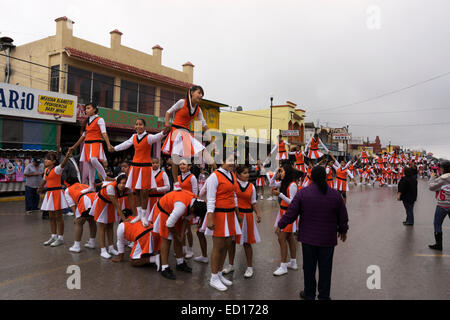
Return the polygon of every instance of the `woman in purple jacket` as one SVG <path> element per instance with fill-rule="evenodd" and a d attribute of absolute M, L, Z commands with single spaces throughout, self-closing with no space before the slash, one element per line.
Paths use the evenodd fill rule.
<path fill-rule="evenodd" d="M 304 291 L 300 292 L 300 298 L 314 300 L 316 296 L 316 277 L 315 277 L 317 265 L 319 269 L 318 296 L 318 300 L 330 300 L 330 295 L 331 277 L 334 248 L 337 244 L 337 235 L 344 243 L 348 228 L 348 217 L 347 210 L 342 197 L 339 192 L 329 187 L 326 180 L 326 170 L 321 166 L 317 166 L 312 169 L 311 176 L 313 183 L 309 186 L 297 192 L 286 213 L 278 223 L 277 232 L 300 217 L 298 227 L 298 241 L 302 242 L 302 247 L 304 278 Z"/>

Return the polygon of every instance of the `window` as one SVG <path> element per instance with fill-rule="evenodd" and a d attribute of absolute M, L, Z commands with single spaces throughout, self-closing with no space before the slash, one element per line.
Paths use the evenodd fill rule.
<path fill-rule="evenodd" d="M 67 93 L 77 96 L 79 100 L 78 103 L 83 104 L 88 104 L 91 100 L 91 82 L 92 72 L 84 70 L 69 66 L 68 71 L 69 72 L 68 77 L 68 82 Z"/>
<path fill-rule="evenodd" d="M 138 108 L 138 84 L 130 81 L 122 80 L 121 83 L 121 92 L 120 97 L 121 105 L 120 109 L 125 111 L 136 112 L 137 112 Z"/>
<path fill-rule="evenodd" d="M 143 85 L 139 85 L 139 105 L 138 112 L 145 114 L 154 115 L 155 111 L 154 112 L 155 96 L 155 87 L 151 87 Z"/>
<path fill-rule="evenodd" d="M 56 65 L 51 67 L 51 72 L 50 87 L 50 91 L 57 92 L 59 92 L 59 76 L 60 66 L 58 65 Z"/>
<path fill-rule="evenodd" d="M 114 81 L 115 78 L 95 73 L 93 75 L 93 94 L 92 92 L 93 100 L 101 107 L 112 108 L 113 106 Z"/>
<path fill-rule="evenodd" d="M 98 106 L 102 107 L 113 108 L 114 84 L 114 78 L 112 77 L 69 66 L 68 85 L 67 93 L 78 96 L 80 104 L 86 104 L 92 101 L 96 103 Z"/>
<path fill-rule="evenodd" d="M 178 100 L 183 99 L 185 95 L 182 93 L 161 89 L 160 94 L 160 116 L 164 116 L 168 109 L 174 105 Z"/>

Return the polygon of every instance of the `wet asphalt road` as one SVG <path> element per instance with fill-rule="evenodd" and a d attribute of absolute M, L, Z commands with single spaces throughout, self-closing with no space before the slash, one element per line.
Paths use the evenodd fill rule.
<path fill-rule="evenodd" d="M 79 255 L 68 251 L 73 242 L 73 217 L 65 216 L 65 245 L 55 248 L 45 247 L 41 244 L 49 238 L 49 220 L 41 220 L 41 213 L 25 214 L 23 202 L 0 203 L 0 299 L 207 299 L 224 299 L 228 300 L 255 299 L 296 300 L 303 284 L 301 249 L 299 244 L 297 257 L 299 269 L 280 277 L 275 277 L 271 274 L 279 265 L 279 248 L 273 226 L 278 208 L 277 201 L 260 200 L 259 205 L 263 212 L 263 220 L 259 225 L 262 242 L 254 246 L 254 276 L 250 279 L 244 279 L 246 264 L 243 248 L 238 246 L 234 273 L 226 276 L 234 282 L 227 292 L 219 292 L 209 286 L 210 266 L 189 260 L 188 264 L 194 269 L 192 274 L 176 272 L 177 280 L 171 281 L 161 277 L 154 267 L 134 268 L 127 262 L 116 264 L 99 256 L 99 249 L 92 250 L 84 248 Z M 347 242 L 340 242 L 335 250 L 332 280 L 331 297 L 338 300 L 371 299 L 380 300 L 403 299 L 450 299 L 450 222 L 447 218 L 444 223 L 444 251 L 440 253 L 430 250 L 427 245 L 434 243 L 433 230 L 433 218 L 435 205 L 434 194 L 428 191 L 425 181 L 420 180 L 418 201 L 415 206 L 415 225 L 411 227 L 402 226 L 405 215 L 402 203 L 395 200 L 396 187 L 384 187 L 352 186 L 348 196 L 349 230 Z M 68 290 L 66 283 L 69 276 L 66 272 L 69 265 L 78 265 L 81 270 L 81 290 Z M 381 273 L 381 289 L 368 290 L 366 282 L 369 276 L 366 269 L 372 265 L 379 266 Z M 194 234 L 194 251 L 196 256 L 201 252 Z M 88 238 L 88 228 L 86 223 L 82 243 Z M 170 264 L 175 270 L 175 258 L 170 254 Z M 211 238 L 207 237 L 209 254 L 212 246 Z"/>

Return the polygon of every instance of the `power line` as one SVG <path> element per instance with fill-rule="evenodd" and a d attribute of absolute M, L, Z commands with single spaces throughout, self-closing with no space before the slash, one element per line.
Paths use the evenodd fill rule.
<path fill-rule="evenodd" d="M 356 113 L 358 112 L 336 113 L 324 113 L 322 114 L 329 115 L 358 115 L 379 114 L 391 114 L 400 113 L 419 112 L 423 112 L 439 110 L 450 110 L 450 107 L 440 107 L 438 108 L 431 108 L 413 109 L 409 110 L 389 111 L 382 111 L 366 112 L 362 112 Z"/>
<path fill-rule="evenodd" d="M 321 109 L 317 111 L 312 111 L 309 113 L 320 113 L 323 111 L 339 109 L 344 108 L 371 101 L 390 95 L 395 94 L 422 84 L 450 75 L 450 72 L 446 72 L 430 78 L 410 85 L 394 90 L 366 99 L 352 103 L 337 106 L 329 108 Z"/>

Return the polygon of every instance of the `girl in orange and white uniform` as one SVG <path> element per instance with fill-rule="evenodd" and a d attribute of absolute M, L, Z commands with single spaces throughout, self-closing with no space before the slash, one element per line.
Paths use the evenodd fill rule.
<path fill-rule="evenodd" d="M 270 171 L 269 170 L 266 174 L 267 179 L 268 179 L 270 185 L 270 181 L 274 178 L 275 174 L 274 172 Z M 270 195 L 270 197 L 266 200 L 273 201 L 271 200 L 276 200 L 276 197 L 272 197 L 272 195 Z M 272 189 L 273 191 L 273 188 Z"/>
<path fill-rule="evenodd" d="M 98 225 L 98 232 L 101 250 L 101 257 L 107 259 L 111 258 L 111 254 L 118 255 L 118 252 L 114 249 L 113 240 L 113 230 L 114 222 L 119 221 L 119 215 L 123 222 L 130 220 L 130 218 L 126 218 L 122 212 L 118 200 L 124 194 L 128 194 L 129 199 L 133 213 L 136 214 L 133 195 L 131 190 L 126 188 L 127 176 L 123 174 L 118 176 L 114 182 L 104 182 L 102 187 L 97 194 L 98 195 L 93 204 L 90 213 L 94 218 Z M 106 249 L 106 245 L 105 236 L 107 235 L 109 244 L 108 253 Z"/>
<path fill-rule="evenodd" d="M 131 136 L 131 138 L 120 144 L 114 147 L 110 148 L 110 152 L 122 151 L 134 146 L 134 155 L 128 175 L 128 178 L 126 184 L 126 188 L 136 193 L 136 204 L 137 216 L 130 223 L 135 223 L 141 220 L 147 211 L 149 189 L 151 189 L 152 179 L 152 162 L 151 158 L 152 154 L 152 145 L 163 138 L 163 132 L 154 135 L 148 134 L 145 129 L 146 123 L 144 119 L 137 119 L 135 122 L 135 127 L 136 133 Z"/>
<path fill-rule="evenodd" d="M 264 193 L 265 179 L 266 173 L 264 167 L 264 166 L 260 160 L 259 159 L 257 160 L 256 171 L 257 175 L 256 184 L 257 191 L 260 196 L 260 199 L 263 200 L 264 198 Z"/>
<path fill-rule="evenodd" d="M 362 164 L 368 164 L 369 162 L 367 153 L 365 149 L 363 149 L 361 153 L 359 158 L 362 160 L 360 160 Z"/>
<path fill-rule="evenodd" d="M 191 135 L 190 128 L 190 124 L 194 119 L 198 119 L 201 123 L 202 129 L 207 132 L 209 129 L 204 118 L 201 110 L 199 104 L 204 95 L 202 87 L 198 86 L 194 86 L 187 91 L 186 98 L 180 100 L 167 111 L 165 115 L 165 124 L 164 133 L 168 135 L 162 147 L 162 152 L 167 155 L 176 155 L 185 158 L 190 158 L 203 151 L 205 147 Z M 178 174 L 178 164 L 174 162 L 172 165 L 172 173 L 174 184 L 174 189 L 180 188 L 177 178 Z M 215 164 L 208 152 L 203 152 L 206 161 L 215 167 Z M 170 118 L 175 115 L 172 125 L 170 125 Z"/>
<path fill-rule="evenodd" d="M 287 212 L 288 207 L 298 190 L 297 181 L 299 177 L 299 172 L 290 165 L 284 165 L 278 170 L 276 178 L 281 180 L 281 183 L 276 183 L 273 179 L 270 185 L 279 189 L 279 191 L 275 190 L 273 192 L 274 195 L 279 197 L 280 201 L 280 208 L 274 225 L 280 247 L 281 262 L 279 268 L 273 273 L 276 277 L 287 273 L 289 268 L 296 270 L 298 269 L 296 258 L 296 241 L 294 234 L 297 230 L 297 220 L 280 231 L 277 226 L 277 225 L 282 216 Z M 288 263 L 288 246 L 289 248 L 291 258 Z"/>
<path fill-rule="evenodd" d="M 269 155 L 269 156 L 274 153 L 277 149 L 278 150 L 277 153 L 276 160 L 282 160 L 289 159 L 287 148 L 290 144 L 282 139 L 282 138 L 281 134 L 278 138 L 278 144 L 274 146 Z"/>
<path fill-rule="evenodd" d="M 344 203 L 346 203 L 346 194 L 349 190 L 348 184 L 347 182 L 347 178 L 354 179 L 354 177 L 352 173 L 348 170 L 348 166 L 351 162 L 347 163 L 346 165 L 344 161 L 341 161 L 341 163 L 337 162 L 337 161 L 332 154 L 331 156 L 334 161 L 335 159 L 335 163 L 333 166 L 336 171 L 336 179 L 334 188 L 341 193 L 344 199 Z"/>
<path fill-rule="evenodd" d="M 155 263 L 159 272 L 160 267 L 160 235 L 153 231 L 153 225 L 151 224 L 145 227 L 140 223 L 133 224 L 128 221 L 126 222 L 122 222 L 118 225 L 117 232 L 117 250 L 119 254 L 111 260 L 114 262 L 119 262 L 123 261 L 126 242 L 133 243 L 132 249 L 130 255 L 130 262 L 133 267 L 139 267 Z"/>
<path fill-rule="evenodd" d="M 147 220 L 154 224 L 156 220 L 157 216 L 153 215 L 153 209 L 159 199 L 165 194 L 170 191 L 170 184 L 169 179 L 165 171 L 161 170 L 160 165 L 160 160 L 157 158 L 152 158 L 152 176 L 151 187 L 150 191 L 148 195 L 148 201 L 147 210 L 144 215 L 145 219 L 141 220 L 145 227 L 147 225 Z"/>
<path fill-rule="evenodd" d="M 226 279 L 222 273 L 227 251 L 231 244 L 232 237 L 241 234 L 241 230 L 239 222 L 240 217 L 239 215 L 237 199 L 235 190 L 237 186 L 236 177 L 232 172 L 234 168 L 234 161 L 227 158 L 227 162 L 223 164 L 221 168 L 213 172 L 207 180 L 206 184 L 207 188 L 207 214 L 201 229 L 205 231 L 205 235 L 211 235 L 213 239 L 213 245 L 211 257 L 211 274 L 210 285 L 215 288 L 221 291 L 227 290 L 227 285 L 232 285 L 232 282 Z"/>
<path fill-rule="evenodd" d="M 291 152 L 289 152 L 289 155 L 294 155 L 295 159 L 296 159 L 294 167 L 298 170 L 304 172 L 305 174 L 305 160 L 304 162 L 305 153 L 299 148 L 301 147 L 297 147 L 295 151 Z"/>
<path fill-rule="evenodd" d="M 89 213 L 97 195 L 95 192 L 83 193 L 81 192 L 89 186 L 82 184 L 80 184 L 77 178 L 69 177 L 66 180 L 67 187 L 65 191 L 65 197 L 68 204 L 75 216 L 74 222 L 75 226 L 74 238 L 75 238 L 73 246 L 68 251 L 79 253 L 81 250 L 80 244 L 82 236 L 84 222 L 88 221 L 89 225 L 90 235 L 89 241 L 85 245 L 85 247 L 93 249 L 95 246 L 95 242 L 97 227 L 93 217 Z"/>
<path fill-rule="evenodd" d="M 240 166 L 236 168 L 237 178 L 237 184 L 236 193 L 238 202 L 239 212 L 242 220 L 240 224 L 242 235 L 237 235 L 230 248 L 229 249 L 229 265 L 223 269 L 223 273 L 226 274 L 234 270 L 233 266 L 236 248 L 236 243 L 243 245 L 247 261 L 247 268 L 244 274 L 245 279 L 253 276 L 253 257 L 252 244 L 259 243 L 261 240 L 256 224 L 261 222 L 261 216 L 257 204 L 257 196 L 255 186 L 248 182 L 249 176 L 248 168 L 244 166 Z M 256 213 L 256 222 L 253 214 Z"/>
<path fill-rule="evenodd" d="M 43 180 L 37 191 L 38 194 L 41 194 L 45 184 L 48 187 L 44 197 L 44 200 L 41 206 L 41 211 L 49 211 L 51 235 L 50 239 L 44 243 L 45 247 L 49 245 L 55 247 L 64 244 L 64 240 L 63 236 L 64 232 L 64 221 L 62 215 L 62 210 L 68 207 L 68 205 L 64 195 L 61 180 L 62 171 L 71 156 L 71 152 L 69 151 L 62 163 L 58 165 L 57 155 L 55 152 L 51 152 L 46 155 L 44 162 L 45 169 Z"/>
<path fill-rule="evenodd" d="M 91 103 L 90 103 L 85 106 L 85 111 L 88 117 L 82 125 L 83 133 L 79 140 L 68 150 L 72 153 L 81 143 L 84 143 L 81 153 L 80 162 L 84 162 L 88 164 L 89 168 L 89 188 L 83 190 L 83 193 L 91 192 L 95 191 L 94 185 L 95 183 L 95 172 L 96 170 L 105 182 L 106 179 L 106 173 L 101 162 L 106 161 L 106 157 L 103 148 L 102 142 L 104 138 L 107 145 L 108 149 L 112 149 L 106 130 L 104 119 L 98 116 L 98 107 Z"/>
<path fill-rule="evenodd" d="M 178 177 L 178 181 L 182 190 L 186 190 L 191 192 L 197 196 L 198 194 L 198 182 L 194 174 L 193 175 L 190 171 L 191 166 L 187 162 L 184 158 L 179 164 L 179 168 L 181 173 Z M 186 238 L 183 243 L 183 254 L 185 254 L 185 258 L 188 259 L 192 258 L 194 253 L 193 250 L 193 237 L 191 227 L 192 224 L 196 224 L 197 220 L 196 222 L 194 218 L 189 221 L 191 223 L 187 227 L 186 237 L 188 242 L 188 246 L 186 246 Z"/>
<path fill-rule="evenodd" d="M 311 139 L 308 143 L 305 149 L 308 150 L 307 155 L 308 159 L 317 159 L 321 158 L 324 154 L 319 150 L 319 145 L 326 150 L 327 154 L 329 151 L 325 145 L 322 142 L 317 133 L 311 138 Z"/>
<path fill-rule="evenodd" d="M 197 200 L 197 196 L 191 192 L 186 190 L 176 190 L 166 194 L 159 200 L 154 208 L 155 214 L 157 217 L 154 226 L 154 231 L 160 235 L 161 239 L 161 275 L 171 280 L 177 279 L 168 265 L 168 258 L 171 242 L 174 241 L 174 250 L 176 254 L 177 265 L 175 270 L 191 273 L 192 269 L 187 264 L 184 260 L 182 254 L 182 244 L 186 228 L 190 219 L 194 216 L 203 216 L 206 212 L 206 205 L 204 202 Z"/>
<path fill-rule="evenodd" d="M 334 188 L 333 172 L 332 168 L 334 163 L 333 161 L 329 161 L 329 162 L 325 169 L 326 169 L 327 179 L 327 183 L 330 188 Z M 310 173 L 309 174 L 310 176 Z"/>

